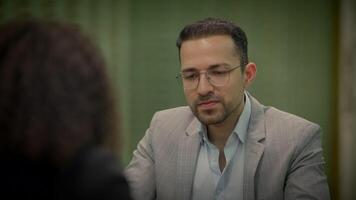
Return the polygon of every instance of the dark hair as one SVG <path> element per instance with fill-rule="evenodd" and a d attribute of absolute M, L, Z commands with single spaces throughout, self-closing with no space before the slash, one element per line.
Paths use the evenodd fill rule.
<path fill-rule="evenodd" d="M 36 159 L 55 159 L 60 162 L 66 159 L 83 147 L 90 145 L 108 145 L 107 141 L 116 141 L 110 137 L 116 136 L 117 122 L 112 94 L 110 92 L 109 82 L 104 61 L 97 49 L 88 38 L 83 35 L 76 26 L 51 22 L 38 22 L 34 20 L 26 20 L 7 23 L 0 28 L 0 146 L 1 152 L 6 152 Z"/>
<path fill-rule="evenodd" d="M 247 48 L 248 44 L 246 35 L 244 31 L 239 27 L 232 23 L 224 20 L 212 18 L 207 18 L 188 25 L 183 28 L 183 29 L 180 33 L 176 43 L 177 46 L 180 53 L 181 46 L 184 41 L 202 38 L 217 35 L 226 35 L 231 36 L 235 44 L 237 53 L 241 56 L 241 69 L 244 70 L 244 66 L 248 64 L 248 57 Z"/>

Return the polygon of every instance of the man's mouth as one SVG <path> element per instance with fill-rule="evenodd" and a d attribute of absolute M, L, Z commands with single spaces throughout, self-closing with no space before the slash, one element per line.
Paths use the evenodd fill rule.
<path fill-rule="evenodd" d="M 198 102 L 197 106 L 200 108 L 205 109 L 210 109 L 214 107 L 215 107 L 216 104 L 220 102 L 219 101 L 213 100 L 209 100 L 207 101 L 202 101 Z"/>

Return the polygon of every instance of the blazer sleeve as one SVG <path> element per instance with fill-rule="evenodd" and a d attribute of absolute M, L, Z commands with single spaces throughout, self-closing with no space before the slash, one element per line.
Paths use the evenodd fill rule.
<path fill-rule="evenodd" d="M 146 131 L 145 135 L 138 144 L 137 149 L 134 151 L 132 160 L 126 168 L 124 173 L 129 183 L 132 194 L 132 197 L 136 200 L 148 200 L 155 199 L 156 193 L 155 179 L 154 172 L 154 161 L 153 152 L 151 144 L 152 139 L 151 138 L 152 133 L 150 128 Z"/>
<path fill-rule="evenodd" d="M 294 153 L 293 159 L 289 168 L 285 185 L 284 200 L 301 199 L 329 200 L 330 198 L 329 190 L 327 181 L 326 176 L 324 173 L 324 167 L 325 163 L 323 157 L 321 141 L 321 132 L 320 127 L 315 124 L 311 125 L 310 124 L 305 127 L 303 137 L 300 143 Z"/>

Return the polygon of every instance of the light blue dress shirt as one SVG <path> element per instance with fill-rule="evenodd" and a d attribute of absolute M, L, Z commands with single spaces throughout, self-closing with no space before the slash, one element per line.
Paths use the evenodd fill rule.
<path fill-rule="evenodd" d="M 232 133 L 229 137 L 224 148 L 226 163 L 224 170 L 221 173 L 219 166 L 219 151 L 208 139 L 205 125 L 202 125 L 199 133 L 202 139 L 196 167 L 192 193 L 192 200 L 212 200 L 243 199 L 244 154 L 246 136 L 251 112 L 251 104 L 248 96 L 245 92 L 245 103 L 243 111 Z"/>

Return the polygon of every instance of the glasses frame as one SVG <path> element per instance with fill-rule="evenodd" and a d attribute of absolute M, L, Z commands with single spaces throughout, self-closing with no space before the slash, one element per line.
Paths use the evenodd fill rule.
<path fill-rule="evenodd" d="M 205 77 L 209 83 L 210 84 L 213 86 L 218 87 L 224 86 L 224 85 L 228 84 L 228 83 L 230 79 L 230 75 L 232 71 L 236 69 L 241 67 L 241 65 L 237 65 L 239 66 L 236 66 L 226 70 L 225 73 L 227 74 L 228 78 L 228 79 L 225 84 L 221 85 L 217 85 L 217 84 L 212 82 L 210 77 L 207 74 L 209 70 L 209 69 L 202 72 L 203 71 L 199 71 L 199 76 L 197 78 L 197 82 L 195 87 L 189 88 L 184 87 L 184 81 L 183 72 L 180 72 L 176 77 L 177 80 L 180 86 L 181 86 L 186 90 L 192 90 L 196 89 L 199 85 L 200 81 L 200 77 L 202 73 L 203 75 L 204 73 Z M 196 81 L 195 79 L 194 81 Z"/>

